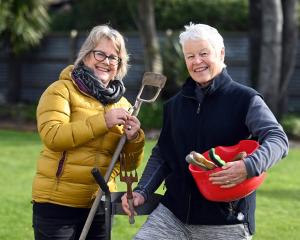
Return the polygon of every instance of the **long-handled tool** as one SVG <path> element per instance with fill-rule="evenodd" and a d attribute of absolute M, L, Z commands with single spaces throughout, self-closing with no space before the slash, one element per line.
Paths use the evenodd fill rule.
<path fill-rule="evenodd" d="M 114 215 L 127 215 L 124 211 L 122 207 L 122 203 L 121 198 L 124 194 L 126 192 L 110 192 L 108 187 L 98 168 L 97 169 L 96 167 L 92 169 L 92 174 L 99 186 L 105 194 L 104 208 L 105 210 L 105 220 L 106 240 L 110 240 L 111 238 L 111 216 Z M 147 202 L 142 205 L 135 208 L 136 213 L 139 215 L 148 215 L 158 206 L 160 199 L 162 195 L 155 193 L 148 196 Z M 101 202 L 102 204 L 102 199 Z"/>
<path fill-rule="evenodd" d="M 135 221 L 134 216 L 133 196 L 132 193 L 132 183 L 138 181 L 138 177 L 136 169 L 129 171 L 127 169 L 125 157 L 123 154 L 120 154 L 120 180 L 121 182 L 125 182 L 127 186 L 127 199 L 129 207 L 130 213 L 131 211 L 131 216 L 129 216 L 129 222 L 130 224 L 134 224 Z M 130 155 L 129 158 L 131 161 Z"/>
<path fill-rule="evenodd" d="M 151 72 L 147 72 L 143 75 L 142 85 L 135 102 L 132 113 L 133 116 L 137 116 L 140 109 L 142 103 L 145 102 L 150 103 L 155 101 L 159 94 L 161 90 L 164 86 L 167 78 L 163 75 Z M 80 236 L 79 240 L 85 240 L 97 210 L 103 193 L 101 189 L 99 189 L 88 216 Z M 104 180 L 108 183 L 111 174 L 126 141 L 126 136 L 127 135 L 123 134 L 116 148 L 111 161 L 105 174 Z M 157 91 L 153 98 L 148 99 L 144 99 L 141 97 L 145 86 L 156 87 Z"/>

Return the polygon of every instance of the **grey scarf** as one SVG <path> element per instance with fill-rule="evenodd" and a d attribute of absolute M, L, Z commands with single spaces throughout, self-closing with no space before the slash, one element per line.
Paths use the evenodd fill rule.
<path fill-rule="evenodd" d="M 95 98 L 99 101 L 104 105 L 118 102 L 125 92 L 125 88 L 122 81 L 118 80 L 114 80 L 110 81 L 107 87 L 104 86 L 100 80 L 96 77 L 91 69 L 86 66 L 81 62 L 74 69 L 72 72 L 72 77 L 79 89 L 85 93 Z"/>

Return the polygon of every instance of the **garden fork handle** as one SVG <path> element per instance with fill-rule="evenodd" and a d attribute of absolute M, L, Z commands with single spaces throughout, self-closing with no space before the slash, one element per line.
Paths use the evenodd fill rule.
<path fill-rule="evenodd" d="M 95 199 L 90 210 L 86 221 L 80 236 L 79 240 L 85 240 L 93 220 L 96 212 L 100 203 L 101 198 L 103 194 L 103 192 L 100 188 L 98 191 Z M 127 139 L 125 134 L 123 134 L 120 140 L 112 157 L 112 159 L 109 165 L 104 178 L 105 181 L 108 182 L 114 167 L 125 144 L 126 140 Z"/>
<path fill-rule="evenodd" d="M 129 217 L 129 222 L 130 224 L 134 224 L 135 223 L 134 214 L 134 207 L 133 200 L 132 187 L 132 183 L 129 178 L 126 182 L 127 186 L 127 200 L 129 208 L 131 215 Z"/>
<path fill-rule="evenodd" d="M 80 236 L 79 240 L 85 240 L 91 225 L 96 212 L 99 205 L 103 193 L 101 189 L 100 188 L 93 203 L 86 221 Z M 105 181 L 108 182 L 114 167 L 118 160 L 120 154 L 124 146 L 127 139 L 125 134 L 123 134 L 120 140 L 112 157 L 112 159 L 109 165 L 104 178 Z M 164 82 L 160 86 L 162 89 L 166 81 L 166 77 L 165 76 L 154 73 L 147 73 L 143 78 L 143 84 L 144 86 L 146 79 L 150 79 L 151 76 L 155 76 L 155 79 Z M 140 108 L 141 107 L 141 103 L 137 103 L 137 107 L 136 108 L 132 114 L 133 116 L 137 116 Z M 142 87 L 137 97 L 140 100 L 135 102 L 141 102 L 143 101 L 140 97 L 142 93 L 143 86 L 142 85 Z M 151 102 L 155 101 L 158 95 L 157 93 L 154 98 L 149 101 L 144 101 L 146 102 Z M 153 84 L 153 82 L 150 83 Z"/>
<path fill-rule="evenodd" d="M 131 215 L 129 217 L 129 222 L 130 224 L 134 224 L 135 222 L 134 215 L 134 211 L 133 198 L 127 198 L 128 203 L 130 212 L 131 212 Z"/>

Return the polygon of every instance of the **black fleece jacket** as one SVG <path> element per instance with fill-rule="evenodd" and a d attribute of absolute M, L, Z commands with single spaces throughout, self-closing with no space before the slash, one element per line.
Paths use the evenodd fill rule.
<path fill-rule="evenodd" d="M 255 137 L 261 141 L 268 139 L 264 136 L 255 136 L 247 124 L 247 114 L 254 98 L 260 98 L 255 90 L 234 82 L 227 73 L 226 68 L 216 77 L 208 88 L 202 89 L 189 77 L 181 91 L 167 102 L 164 107 L 164 118 L 163 127 L 157 145 L 154 149 L 139 183 L 135 191 L 140 192 L 146 198 L 165 180 L 166 191 L 161 201 L 169 209 L 183 222 L 188 224 L 219 225 L 247 223 L 251 234 L 255 232 L 255 223 L 254 218 L 256 193 L 255 192 L 244 198 L 230 203 L 213 202 L 204 198 L 199 191 L 188 169 L 188 165 L 185 160 L 185 156 L 191 151 L 204 152 L 212 147 L 236 145 L 240 140 Z M 275 127 L 271 131 L 278 133 L 278 145 L 283 149 L 277 157 L 277 161 L 287 153 L 287 138 L 275 118 L 271 118 L 272 122 L 267 124 Z M 247 170 L 252 168 L 250 163 Z M 260 173 L 251 173 L 257 175 Z M 251 159 L 247 162 L 251 163 Z"/>

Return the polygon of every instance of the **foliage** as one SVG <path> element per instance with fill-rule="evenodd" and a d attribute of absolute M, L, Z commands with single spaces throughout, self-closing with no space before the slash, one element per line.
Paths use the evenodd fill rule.
<path fill-rule="evenodd" d="M 159 29 L 182 29 L 184 25 L 188 24 L 189 22 L 204 23 L 214 26 L 218 29 L 227 30 L 247 30 L 248 26 L 248 21 L 247 17 L 248 11 L 248 0 L 212 0 L 208 1 L 200 0 L 156 0 L 156 22 Z"/>
<path fill-rule="evenodd" d="M 126 1 L 120 0 L 113 0 L 115 1 L 107 0 L 88 0 L 84 1 L 73 1 L 72 8 L 68 11 L 49 11 L 52 18 L 51 29 L 54 31 L 67 31 L 71 29 L 84 30 L 82 31 L 90 30 L 93 26 L 101 24 L 108 24 L 117 29 L 130 30 L 136 29 L 134 22 L 130 15 L 127 5 Z"/>
<path fill-rule="evenodd" d="M 48 28 L 49 21 L 49 17 L 47 11 L 47 7 L 45 1 L 41 0 L 29 0 L 25 1 L 19 0 L 0 0 L 0 37 L 7 41 L 6 44 L 10 45 L 14 53 L 18 54 L 32 46 L 38 44 L 41 39 Z"/>
<path fill-rule="evenodd" d="M 34 123 L 36 120 L 36 104 L 5 104 L 0 106 L 0 119 L 6 121 L 22 123 L 26 124 L 27 123 Z M 163 115 L 162 111 L 163 105 L 162 101 L 157 101 L 150 104 L 146 104 L 142 105 L 141 109 L 140 109 L 138 117 L 141 123 L 143 129 L 147 130 L 154 129 L 160 129 L 162 125 L 162 115 Z"/>
<path fill-rule="evenodd" d="M 21 132 L 0 130 L 0 148 L 1 154 L 0 159 L 1 169 L 0 167 L 1 183 L 1 198 L 2 202 L 0 210 L 0 239 L 5 240 L 26 240 L 33 239 L 33 232 L 31 226 L 31 185 L 35 170 L 35 166 L 36 160 L 41 149 L 41 145 L 37 133 L 27 132 Z M 300 153 L 299 149 L 291 149 L 287 159 L 281 162 L 268 171 L 267 177 L 263 185 L 258 189 L 257 196 L 257 208 L 256 215 L 257 231 L 253 239 L 275 240 L 290 239 L 298 239 L 300 232 L 300 223 L 298 219 L 300 212 L 300 198 L 299 189 L 300 181 L 297 170 L 300 166 Z M 127 216 L 116 216 L 113 222 L 112 231 L 112 239 L 131 239 L 136 232 L 145 220 L 145 216 L 137 216 L 135 225 L 129 225 Z M 146 141 L 145 160 L 142 166 L 137 170 L 140 177 L 155 141 Z M 118 183 L 119 190 L 124 191 L 126 186 L 123 184 Z M 162 192 L 161 188 L 158 192 Z"/>
<path fill-rule="evenodd" d="M 186 79 L 188 75 L 188 72 L 184 60 L 182 52 L 181 47 L 178 41 L 178 32 L 174 33 L 171 29 L 166 31 L 166 36 L 163 41 L 161 45 L 163 64 L 163 72 L 167 79 L 166 85 L 162 92 L 162 98 L 167 99 L 174 95 L 178 91 L 180 87 Z"/>
<path fill-rule="evenodd" d="M 300 139 L 300 115 L 294 114 L 291 114 L 284 116 L 282 120 L 281 119 L 281 123 L 285 131 L 290 138 Z"/>
<path fill-rule="evenodd" d="M 1 0 L 0 1 L 0 33 L 2 33 L 7 27 L 7 20 L 10 16 L 10 11 L 9 11 L 11 3 L 12 2 Z"/>
<path fill-rule="evenodd" d="M 154 2 L 157 30 L 176 29 L 181 29 L 191 21 L 196 22 L 208 23 L 215 26 L 219 29 L 228 30 L 246 30 L 248 27 L 248 21 L 247 17 L 248 9 L 248 0 L 212 0 L 208 1 L 204 0 L 155 0 Z M 73 1 L 72 9 L 68 11 L 50 11 L 53 21 L 50 28 L 54 31 L 67 31 L 71 29 L 83 30 L 85 31 L 95 25 L 109 23 L 114 27 L 126 31 L 136 30 L 137 28 L 133 20 L 134 16 L 131 15 L 128 4 L 136 4 L 135 1 L 130 1 L 116 0 L 112 1 L 108 0 L 102 0 L 100 5 L 98 0 L 88 0 L 84 1 Z"/>
<path fill-rule="evenodd" d="M 35 122 L 36 116 L 36 105 L 31 105 L 19 103 L 20 104 L 10 104 L 0 105 L 0 119 L 9 121 L 28 122 Z"/>
<path fill-rule="evenodd" d="M 145 130 L 156 129 L 160 129 L 162 125 L 163 111 L 163 103 L 160 101 L 156 101 L 156 102 L 149 104 L 144 104 L 141 108 L 139 112 L 138 117 L 141 123 L 142 128 Z"/>

